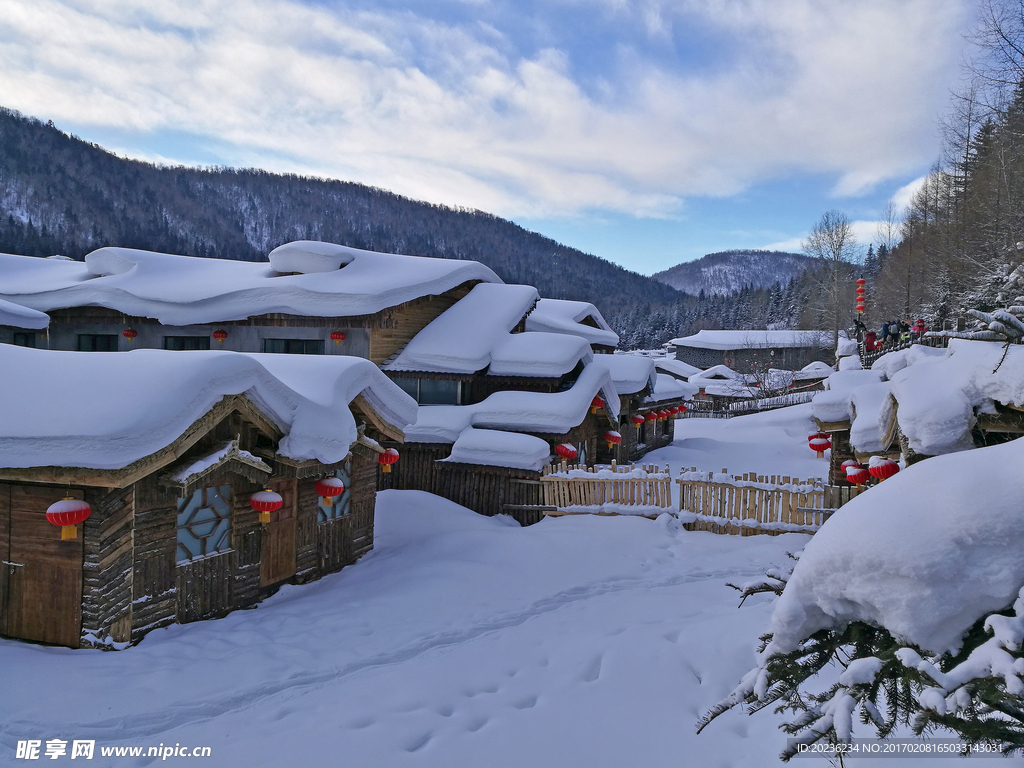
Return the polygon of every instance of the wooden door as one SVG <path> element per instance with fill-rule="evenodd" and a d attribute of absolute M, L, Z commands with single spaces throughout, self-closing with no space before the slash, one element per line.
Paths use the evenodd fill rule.
<path fill-rule="evenodd" d="M 294 576 L 296 572 L 297 481 L 292 478 L 279 478 L 270 482 L 268 487 L 282 496 L 283 502 L 281 509 L 271 513 L 271 522 L 263 527 L 261 556 L 260 579 L 261 586 L 273 585 Z"/>
<path fill-rule="evenodd" d="M 4 554 L 3 575 L 0 579 L 0 635 L 78 648 L 80 642 L 84 527 L 79 526 L 77 539 L 61 542 L 59 529 L 45 519 L 45 508 L 65 494 L 52 488 L 10 485 L 0 487 L 0 549 Z M 81 492 L 73 492 L 72 496 L 82 498 Z"/>

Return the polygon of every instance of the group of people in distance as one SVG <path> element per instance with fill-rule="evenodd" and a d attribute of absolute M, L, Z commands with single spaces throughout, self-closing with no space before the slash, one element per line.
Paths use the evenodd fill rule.
<path fill-rule="evenodd" d="M 920 338 L 928 331 L 923 318 L 919 318 L 913 325 L 905 321 L 899 320 L 892 320 L 882 324 L 880 331 L 868 330 L 864 324 L 857 318 L 856 322 L 858 339 L 863 339 L 865 352 L 871 352 L 881 349 L 888 344 L 895 345 L 913 341 Z"/>

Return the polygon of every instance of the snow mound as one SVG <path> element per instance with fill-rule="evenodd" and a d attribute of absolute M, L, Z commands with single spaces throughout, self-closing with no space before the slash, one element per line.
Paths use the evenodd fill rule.
<path fill-rule="evenodd" d="M 615 348 L 618 344 L 619 338 L 611 329 L 595 305 L 587 302 L 556 299 L 540 299 L 534 309 L 526 319 L 526 330 L 579 336 L 591 344 Z"/>
<path fill-rule="evenodd" d="M 776 607 L 770 629 L 774 636 L 767 652 L 789 652 L 811 633 L 826 628 L 840 629 L 853 620 L 887 628 L 894 635 L 934 653 L 957 649 L 965 631 L 984 614 L 1007 607 L 1024 584 L 1024 505 L 1024 476 L 1018 469 L 1024 459 L 1024 440 L 959 454 L 939 457 L 915 464 L 844 505 L 824 525 L 806 547 Z"/>
<path fill-rule="evenodd" d="M 652 392 L 656 384 L 656 370 L 655 363 L 649 358 L 633 355 L 621 354 L 595 356 L 593 365 L 599 369 L 606 371 L 614 383 L 617 391 L 624 395 L 634 394 L 649 387 Z"/>

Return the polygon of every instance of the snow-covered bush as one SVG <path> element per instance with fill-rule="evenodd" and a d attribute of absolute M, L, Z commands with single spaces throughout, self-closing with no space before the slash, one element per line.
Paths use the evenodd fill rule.
<path fill-rule="evenodd" d="M 780 756 L 787 761 L 802 745 L 819 741 L 845 742 L 853 737 L 855 723 L 870 724 L 881 738 L 901 724 L 921 735 L 938 726 L 956 733 L 968 745 L 990 742 L 1007 752 L 1024 751 L 1024 563 L 1024 477 L 1017 470 L 1024 458 L 1024 441 L 1019 441 L 931 459 L 913 466 L 843 506 L 810 541 L 788 579 L 782 591 L 760 649 L 758 662 L 727 698 L 711 709 L 699 723 L 698 731 L 727 710 L 744 703 L 754 711 L 773 705 L 796 714 L 783 728 L 795 738 Z"/>

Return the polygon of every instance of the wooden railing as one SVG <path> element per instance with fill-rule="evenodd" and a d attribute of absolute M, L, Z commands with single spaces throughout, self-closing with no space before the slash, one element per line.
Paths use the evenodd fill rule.
<path fill-rule="evenodd" d="M 549 510 L 544 514 L 555 515 L 584 513 L 609 515 L 616 514 L 637 514 L 656 517 L 660 510 L 672 509 L 671 480 L 668 465 L 662 472 L 655 465 L 634 465 L 618 467 L 614 465 L 607 467 L 570 468 L 548 467 L 540 479 L 543 487 L 544 504 Z"/>
<path fill-rule="evenodd" d="M 855 497 L 860 491 L 855 487 L 825 486 L 820 478 L 801 479 L 774 475 L 766 476 L 749 473 L 732 476 L 724 468 L 721 473 L 700 472 L 693 468 L 681 473 L 676 481 L 679 487 L 679 516 L 688 529 L 741 535 L 764 534 L 776 535 L 786 532 L 814 533 L 838 507 Z"/>

